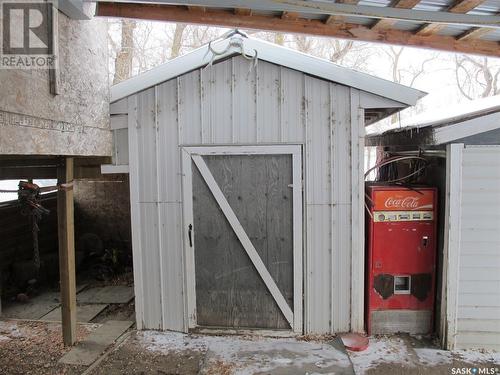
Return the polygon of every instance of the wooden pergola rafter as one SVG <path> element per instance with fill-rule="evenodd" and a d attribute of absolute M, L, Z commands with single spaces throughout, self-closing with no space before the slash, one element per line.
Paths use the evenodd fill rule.
<path fill-rule="evenodd" d="M 494 56 L 500 57 L 500 40 L 489 40 L 481 38 L 490 32 L 500 29 L 500 16 L 494 13 L 488 14 L 472 12 L 486 0 L 455 0 L 445 9 L 438 11 L 423 10 L 417 7 L 425 0 L 395 0 L 387 7 L 359 5 L 359 0 L 339 0 L 335 2 L 291 0 L 242 1 L 238 0 L 222 1 L 214 0 L 170 1 L 163 3 L 159 0 L 127 0 L 127 2 L 115 1 L 98 1 L 97 15 L 102 16 L 178 22 L 306 34 L 372 42 L 427 48 L 453 52 Z M 441 32 L 449 25 L 460 26 L 467 30 L 457 35 Z M 416 23 L 415 30 L 406 30 L 397 27 L 399 21 Z"/>

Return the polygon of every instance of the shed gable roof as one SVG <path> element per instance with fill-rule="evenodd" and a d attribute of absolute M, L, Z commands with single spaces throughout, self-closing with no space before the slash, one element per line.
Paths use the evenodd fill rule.
<path fill-rule="evenodd" d="M 252 56 L 256 53 L 258 59 L 279 65 L 330 81 L 348 86 L 399 102 L 407 106 L 415 105 L 418 100 L 427 94 L 424 92 L 380 78 L 337 65 L 329 61 L 260 40 L 247 37 L 237 32 L 232 32 L 227 37 L 217 40 L 163 64 L 139 75 L 119 83 L 111 87 L 111 102 L 114 102 L 138 92 L 217 61 L 224 59 L 232 55 L 239 54 L 243 51 Z M 214 56 L 210 49 L 223 52 Z"/>

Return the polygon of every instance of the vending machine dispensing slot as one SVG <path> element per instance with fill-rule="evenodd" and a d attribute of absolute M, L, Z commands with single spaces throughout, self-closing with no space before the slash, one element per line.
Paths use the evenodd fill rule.
<path fill-rule="evenodd" d="M 437 189 L 428 187 L 415 187 L 407 188 L 399 186 L 379 185 L 371 185 L 366 187 L 370 203 L 370 215 L 367 215 L 367 240 L 366 315 L 367 330 L 369 334 L 379 334 L 401 332 L 424 334 L 432 332 L 435 288 L 436 230 L 436 209 Z"/>

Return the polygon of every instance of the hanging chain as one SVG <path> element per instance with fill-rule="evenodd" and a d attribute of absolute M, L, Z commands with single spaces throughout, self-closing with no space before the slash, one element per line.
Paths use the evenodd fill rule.
<path fill-rule="evenodd" d="M 40 194 L 41 190 L 38 185 L 24 181 L 19 181 L 18 200 L 21 207 L 21 214 L 25 216 L 29 216 L 32 228 L 33 246 L 33 263 L 38 274 L 41 264 L 40 259 L 39 246 L 38 239 L 39 225 L 38 225 L 44 214 L 46 215 L 50 213 L 50 211 L 42 206 L 40 202 Z"/>

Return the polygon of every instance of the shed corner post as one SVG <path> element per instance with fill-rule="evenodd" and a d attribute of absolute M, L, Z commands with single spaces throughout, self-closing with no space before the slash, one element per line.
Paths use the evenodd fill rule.
<path fill-rule="evenodd" d="M 73 175 L 74 159 L 70 157 L 61 158 L 61 162 L 57 169 L 58 186 L 57 199 L 58 232 L 59 252 L 60 289 L 61 299 L 62 326 L 63 342 L 65 346 L 72 346 L 76 341 L 76 287 L 75 264 L 74 227 Z"/>
<path fill-rule="evenodd" d="M 448 144 L 446 147 L 446 192 L 444 234 L 443 278 L 442 293 L 441 323 L 440 325 L 441 345 L 444 349 L 451 350 L 455 349 L 457 315 L 458 305 L 458 285 L 461 232 L 462 170 L 462 159 L 464 144 Z"/>
<path fill-rule="evenodd" d="M 364 159 L 365 135 L 364 108 L 361 107 L 359 90 L 351 88 L 351 186 L 352 184 L 351 207 L 351 274 L 351 306 L 350 327 L 352 332 L 364 332 L 364 280 L 365 266 L 364 235 Z"/>

